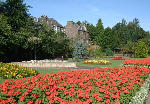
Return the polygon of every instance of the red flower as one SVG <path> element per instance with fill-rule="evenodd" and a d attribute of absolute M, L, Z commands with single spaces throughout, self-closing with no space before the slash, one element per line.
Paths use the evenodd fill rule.
<path fill-rule="evenodd" d="M 26 104 L 33 104 L 33 101 L 28 101 L 28 103 Z"/>

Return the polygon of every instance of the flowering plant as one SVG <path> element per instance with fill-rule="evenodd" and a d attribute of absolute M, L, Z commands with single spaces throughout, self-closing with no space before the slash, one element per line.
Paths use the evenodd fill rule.
<path fill-rule="evenodd" d="M 65 72 L 60 72 L 43 75 L 37 75 L 30 78 L 24 78 L 21 80 L 9 80 L 11 81 L 6 80 L 3 84 L 0 85 L 0 102 L 3 104 L 11 103 L 12 104 L 49 104 L 47 103 L 54 104 L 91 104 L 89 103 L 98 104 L 122 104 L 126 103 L 127 104 L 129 103 L 131 99 L 140 88 L 143 84 L 145 80 L 150 72 L 150 69 L 142 67 L 122 67 L 118 68 L 114 67 L 115 68 L 110 68 L 87 70 L 80 70 Z"/>
<path fill-rule="evenodd" d="M 109 61 L 105 60 L 87 60 L 82 63 L 84 64 L 101 64 L 102 65 L 111 64 Z"/>
<path fill-rule="evenodd" d="M 138 65 L 143 66 L 148 66 L 149 68 L 150 64 L 150 58 L 146 58 L 142 59 L 137 59 L 127 60 L 123 61 L 123 64 L 126 65 L 135 65 L 140 66 Z"/>
<path fill-rule="evenodd" d="M 37 71 L 30 68 L 26 68 L 18 65 L 15 65 L 11 63 L 0 63 L 0 77 L 5 78 L 16 78 L 14 79 L 20 78 L 32 76 L 38 74 L 38 72 Z"/>
<path fill-rule="evenodd" d="M 112 58 L 112 60 L 125 60 L 125 58 L 117 57 L 116 58 Z"/>

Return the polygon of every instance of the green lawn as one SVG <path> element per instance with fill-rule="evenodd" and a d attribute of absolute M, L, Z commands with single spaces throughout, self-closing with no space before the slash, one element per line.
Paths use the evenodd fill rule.
<path fill-rule="evenodd" d="M 42 75 L 49 73 L 56 73 L 58 71 L 69 71 L 69 69 L 35 69 Z"/>

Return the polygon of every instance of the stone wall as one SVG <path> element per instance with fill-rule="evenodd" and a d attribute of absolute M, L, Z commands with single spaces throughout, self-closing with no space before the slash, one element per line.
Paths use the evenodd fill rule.
<path fill-rule="evenodd" d="M 76 63 L 74 62 L 50 62 L 36 63 L 22 62 L 13 62 L 13 64 L 15 64 L 26 67 L 33 68 L 62 68 L 60 67 L 65 68 L 76 68 Z"/>

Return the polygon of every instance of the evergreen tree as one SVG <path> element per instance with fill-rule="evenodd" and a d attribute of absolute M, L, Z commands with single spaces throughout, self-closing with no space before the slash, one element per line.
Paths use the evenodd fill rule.
<path fill-rule="evenodd" d="M 96 31 L 97 31 L 96 27 L 92 24 L 88 24 L 87 27 L 87 29 L 89 33 L 91 42 L 95 42 L 94 41 L 96 37 L 97 33 Z"/>
<path fill-rule="evenodd" d="M 74 47 L 73 56 L 74 58 L 79 59 L 84 58 L 82 57 L 86 56 L 87 52 L 87 47 L 83 42 L 79 41 L 78 41 L 74 43 Z"/>
<path fill-rule="evenodd" d="M 104 34 L 102 34 L 101 46 L 103 49 L 110 48 L 112 50 L 116 47 L 115 40 L 115 39 L 114 35 L 113 35 L 110 27 L 108 27 L 104 30 Z"/>
<path fill-rule="evenodd" d="M 97 31 L 96 29 L 96 35 L 94 41 L 94 43 L 100 46 L 101 46 L 101 43 L 102 37 L 104 33 L 104 27 L 101 19 L 99 19 L 97 25 L 96 23 L 96 27 Z"/>

